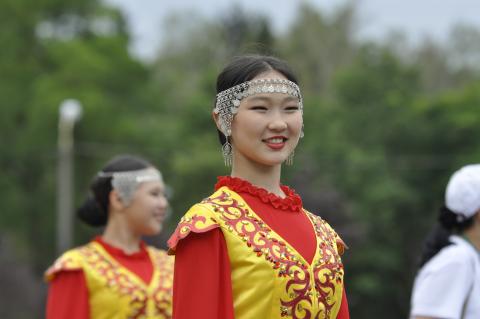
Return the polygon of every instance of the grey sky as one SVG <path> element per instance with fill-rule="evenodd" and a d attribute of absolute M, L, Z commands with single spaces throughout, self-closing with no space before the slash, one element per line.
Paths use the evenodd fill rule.
<path fill-rule="evenodd" d="M 307 2 L 327 12 L 329 12 L 348 0 L 219 0 L 103 0 L 121 8 L 127 16 L 133 37 L 132 50 L 134 54 L 142 58 L 151 58 L 162 43 L 162 28 L 165 18 L 173 13 L 183 12 L 189 10 L 207 18 L 213 18 L 234 4 L 239 4 L 248 11 L 253 11 L 267 14 L 270 18 L 276 32 L 282 32 L 287 29 L 295 16 L 299 1 Z M 360 36 L 371 38 L 380 38 L 393 29 L 404 30 L 413 41 L 418 40 L 427 34 L 441 40 L 445 40 L 451 26 L 455 23 L 463 22 L 475 25 L 480 28 L 480 0 L 357 0 L 361 21 Z"/>

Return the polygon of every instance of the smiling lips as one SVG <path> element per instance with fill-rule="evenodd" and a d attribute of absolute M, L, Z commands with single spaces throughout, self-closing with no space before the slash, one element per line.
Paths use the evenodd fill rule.
<path fill-rule="evenodd" d="M 165 217 L 165 213 L 163 212 L 159 213 L 155 213 L 153 214 L 154 218 L 161 222 L 163 222 L 163 221 Z"/>
<path fill-rule="evenodd" d="M 278 150 L 282 149 L 285 145 L 287 140 L 289 140 L 286 137 L 282 136 L 276 136 L 266 139 L 264 139 L 263 142 L 270 148 L 274 150 Z"/>

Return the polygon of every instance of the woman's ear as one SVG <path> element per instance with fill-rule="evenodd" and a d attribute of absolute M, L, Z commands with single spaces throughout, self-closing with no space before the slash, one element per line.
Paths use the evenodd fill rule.
<path fill-rule="evenodd" d="M 112 190 L 109 194 L 109 202 L 111 207 L 116 211 L 122 210 L 125 208 L 125 204 L 123 203 L 122 198 L 121 198 L 116 190 Z"/>
<path fill-rule="evenodd" d="M 220 122 L 220 118 L 219 114 L 218 114 L 213 111 L 212 112 L 212 117 L 216 125 L 218 130 L 219 130 L 223 133 L 222 129 L 221 128 Z"/>

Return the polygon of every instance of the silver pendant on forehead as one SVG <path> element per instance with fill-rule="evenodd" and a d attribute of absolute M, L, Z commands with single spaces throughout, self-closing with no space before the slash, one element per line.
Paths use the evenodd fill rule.
<path fill-rule="evenodd" d="M 132 199 L 135 192 L 138 188 L 141 183 L 153 181 L 162 181 L 162 177 L 160 172 L 156 169 L 151 167 L 143 169 L 130 171 L 110 172 L 106 172 L 100 171 L 97 176 L 103 178 L 111 177 L 111 184 L 113 189 L 118 193 L 124 204 L 128 205 Z"/>

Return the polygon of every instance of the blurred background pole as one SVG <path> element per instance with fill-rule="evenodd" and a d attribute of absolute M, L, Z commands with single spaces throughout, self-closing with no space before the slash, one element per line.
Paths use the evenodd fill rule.
<path fill-rule="evenodd" d="M 74 158 L 73 154 L 74 146 L 73 129 L 76 121 L 80 119 L 82 112 L 82 108 L 79 101 L 72 99 L 67 99 L 62 102 L 59 109 L 58 146 L 57 181 L 57 255 L 72 247 L 73 229 L 73 193 L 74 189 L 73 184 L 74 180 L 73 171 L 73 162 Z"/>

